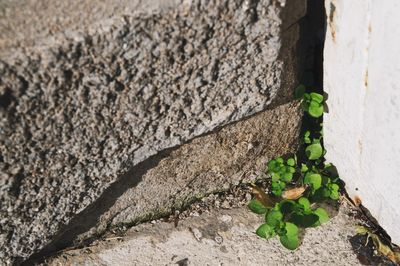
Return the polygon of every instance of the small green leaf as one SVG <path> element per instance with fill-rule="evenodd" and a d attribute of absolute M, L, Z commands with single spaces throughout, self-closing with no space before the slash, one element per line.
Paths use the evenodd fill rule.
<path fill-rule="evenodd" d="M 299 226 L 302 227 L 306 228 L 307 227 L 315 226 L 315 225 L 319 220 L 319 216 L 315 214 L 311 213 L 307 214 L 293 214 L 291 217 L 290 221 Z"/>
<path fill-rule="evenodd" d="M 322 103 L 324 99 L 323 95 L 316 93 L 312 92 L 311 94 L 310 92 L 310 96 L 312 100 L 318 103 Z"/>
<path fill-rule="evenodd" d="M 271 173 L 276 171 L 276 166 L 277 164 L 275 160 L 270 160 L 272 161 L 269 161 L 267 165 L 268 169 L 268 172 Z"/>
<path fill-rule="evenodd" d="M 324 188 L 322 188 L 322 192 L 324 192 L 322 194 L 324 198 L 326 198 L 330 197 L 331 193 L 329 190 L 330 189 Z"/>
<path fill-rule="evenodd" d="M 340 196 L 339 193 L 340 192 L 331 192 L 330 194 L 330 198 L 333 200 L 338 200 Z"/>
<path fill-rule="evenodd" d="M 289 172 L 288 174 L 288 172 L 282 175 L 282 181 L 286 182 L 287 183 L 291 181 L 293 177 L 293 174 Z"/>
<path fill-rule="evenodd" d="M 314 214 L 316 214 L 319 218 L 319 220 L 316 225 L 319 225 L 324 223 L 328 221 L 329 220 L 329 216 L 325 209 L 324 209 L 320 207 L 321 208 L 317 208 L 314 212 Z"/>
<path fill-rule="evenodd" d="M 304 173 L 308 171 L 308 168 L 306 164 L 302 163 L 301 168 L 301 172 Z"/>
<path fill-rule="evenodd" d="M 274 173 L 270 176 L 272 177 L 272 181 L 275 182 L 280 180 L 280 175 L 276 173 Z"/>
<path fill-rule="evenodd" d="M 285 224 L 287 224 L 283 221 L 282 221 L 274 228 L 276 233 L 276 234 L 281 236 L 286 234 Z"/>
<path fill-rule="evenodd" d="M 310 206 L 311 206 L 310 202 L 307 198 L 303 197 L 302 197 L 298 199 L 298 204 L 302 206 L 305 211 L 306 211 L 310 210 Z"/>
<path fill-rule="evenodd" d="M 322 179 L 320 174 L 314 173 L 308 173 L 304 178 L 304 183 L 309 184 L 311 185 L 314 191 L 320 188 L 321 186 Z"/>
<path fill-rule="evenodd" d="M 329 185 L 329 189 L 332 191 L 338 191 L 339 189 L 339 185 L 338 185 L 334 183 L 333 183 Z"/>
<path fill-rule="evenodd" d="M 267 212 L 268 210 L 261 202 L 256 199 L 253 199 L 249 202 L 248 207 L 252 212 L 259 214 L 263 214 Z"/>
<path fill-rule="evenodd" d="M 272 210 L 268 212 L 266 216 L 266 223 L 275 228 L 281 222 L 283 218 L 283 215 L 281 211 L 277 210 Z"/>
<path fill-rule="evenodd" d="M 295 168 L 291 166 L 288 167 L 288 172 L 292 173 L 292 174 L 296 172 Z"/>
<path fill-rule="evenodd" d="M 293 158 L 289 158 L 287 161 L 287 165 L 292 166 L 292 167 L 295 166 L 295 160 Z"/>
<path fill-rule="evenodd" d="M 282 176 L 285 172 L 286 174 L 286 168 L 283 164 L 279 169 L 278 173 L 279 172 Z"/>
<path fill-rule="evenodd" d="M 283 158 L 282 157 L 278 157 L 277 159 L 276 157 L 276 162 L 280 163 L 278 164 L 283 164 L 284 162 Z"/>
<path fill-rule="evenodd" d="M 329 195 L 330 198 L 334 200 L 338 200 L 339 198 L 339 185 L 335 184 L 336 183 L 332 183 L 328 185 Z"/>
<path fill-rule="evenodd" d="M 312 117 L 317 118 L 321 117 L 323 114 L 324 110 L 323 105 L 317 103 L 313 101 L 312 101 L 309 106 L 307 111 Z"/>
<path fill-rule="evenodd" d="M 292 212 L 294 208 L 295 202 L 291 200 L 284 200 L 279 203 L 280 211 L 284 214 L 288 214 Z"/>
<path fill-rule="evenodd" d="M 266 224 L 262 224 L 256 231 L 256 234 L 260 237 L 268 239 L 275 236 L 276 234 L 274 228 L 269 225 L 265 223 Z"/>
<path fill-rule="evenodd" d="M 294 250 L 299 246 L 298 229 L 296 225 L 292 223 L 287 222 L 285 225 L 286 230 L 286 234 L 280 236 L 280 241 L 283 246 L 290 250 Z"/>
<path fill-rule="evenodd" d="M 273 181 L 271 184 L 271 188 L 272 194 L 274 194 L 276 196 L 281 196 L 282 194 L 283 189 L 286 187 L 285 183 L 281 181 Z"/>
<path fill-rule="evenodd" d="M 298 228 L 295 224 L 288 222 L 285 224 L 286 234 L 288 236 L 292 236 L 296 235 L 297 237 L 298 233 Z"/>
<path fill-rule="evenodd" d="M 322 147 L 320 143 L 315 143 L 308 146 L 307 147 L 305 151 L 308 158 L 308 159 L 312 160 L 316 160 L 320 158 L 322 156 L 323 152 L 323 151 Z"/>
<path fill-rule="evenodd" d="M 302 84 L 298 86 L 295 90 L 295 95 L 294 93 L 295 99 L 299 99 L 302 98 L 306 90 L 306 87 Z"/>

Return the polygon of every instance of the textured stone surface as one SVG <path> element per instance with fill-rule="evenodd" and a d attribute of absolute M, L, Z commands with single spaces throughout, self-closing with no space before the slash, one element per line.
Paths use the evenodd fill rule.
<path fill-rule="evenodd" d="M 134 2 L 122 8 L 107 1 L 99 5 L 99 11 L 92 11 L 98 1 L 89 1 L 79 9 L 64 8 L 67 1 L 39 1 L 49 6 L 47 12 L 38 7 L 26 12 L 34 4 L 31 0 L 17 3 L 5 1 L 0 4 L 2 12 L 6 15 L 1 19 L 0 102 L 0 196 L 1 204 L 0 258 L 25 258 L 48 243 L 59 230 L 98 198 L 119 177 L 129 175 L 130 171 L 144 171 L 135 166 L 158 152 L 181 144 L 195 137 L 212 131 L 217 128 L 290 100 L 291 91 L 296 83 L 298 26 L 295 22 L 304 14 L 305 0 L 287 5 L 282 1 L 186 1 L 178 6 L 173 0 L 158 8 L 159 0 L 146 3 Z M 29 32 L 37 22 L 40 27 L 30 35 L 22 34 L 8 39 L 9 32 Z M 285 129 L 294 138 L 297 131 L 295 126 L 293 130 Z M 130 12 L 136 5 L 142 5 L 138 12 Z M 52 24 L 62 27 L 52 31 Z M 114 11 L 107 10 L 107 5 L 112 5 Z M 96 14 L 81 18 L 87 13 Z M 30 22 L 21 26 L 25 19 Z M 10 14 L 17 9 L 15 17 Z M 66 14 L 58 16 L 65 9 Z"/>
<path fill-rule="evenodd" d="M 10 49 L 23 48 L 39 45 L 47 45 L 50 37 L 53 41 L 56 39 L 61 39 L 66 35 L 75 31 L 82 31 L 82 29 L 89 29 L 98 30 L 100 25 L 107 24 L 109 20 L 113 20 L 115 16 L 120 16 L 124 15 L 129 16 L 145 13 L 149 13 L 176 7 L 180 0 L 148 0 L 144 1 L 138 0 L 95 0 L 75 1 L 71 0 L 63 1 L 57 0 L 53 1 L 45 0 L 2 0 L 0 4 L 0 54 L 9 52 Z"/>
<path fill-rule="evenodd" d="M 177 227 L 172 223 L 142 224 L 129 230 L 125 236 L 121 238 L 110 236 L 108 241 L 101 241 L 90 247 L 64 252 L 58 256 L 49 260 L 46 265 L 247 265 L 339 265 L 343 266 L 354 265 L 361 265 L 348 240 L 354 233 L 356 221 L 351 217 L 347 215 L 349 208 L 342 206 L 338 214 L 327 223 L 319 227 L 306 229 L 302 238 L 302 245 L 295 251 L 288 251 L 282 246 L 277 238 L 269 240 L 258 238 L 254 233 L 257 228 L 263 221 L 263 217 L 251 213 L 245 208 L 226 210 L 216 210 L 198 217 L 192 217 L 178 223 Z"/>
<path fill-rule="evenodd" d="M 114 184 L 110 186 L 96 202 L 76 217 L 44 250 L 42 254 L 48 254 L 72 244 L 76 245 L 87 239 L 118 227 L 134 224 L 167 215 L 181 209 L 195 200 L 219 191 L 224 191 L 241 182 L 251 181 L 263 175 L 266 163 L 277 154 L 285 154 L 295 152 L 296 145 L 300 127 L 301 112 L 298 103 L 290 103 L 264 112 L 247 119 L 225 127 L 217 132 L 197 138 L 179 148 L 151 158 L 131 171 Z"/>

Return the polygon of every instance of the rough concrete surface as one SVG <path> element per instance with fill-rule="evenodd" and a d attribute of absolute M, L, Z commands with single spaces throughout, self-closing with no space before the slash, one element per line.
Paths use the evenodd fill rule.
<path fill-rule="evenodd" d="M 356 221 L 350 216 L 348 207 L 342 206 L 337 214 L 327 223 L 319 227 L 305 230 L 301 246 L 295 251 L 289 251 L 282 247 L 278 239 L 265 240 L 257 237 L 254 232 L 263 221 L 263 217 L 249 212 L 245 207 L 226 210 L 215 210 L 197 217 L 191 217 L 179 222 L 175 229 L 174 223 L 143 224 L 132 228 L 123 237 L 109 236 L 109 240 L 99 241 L 92 246 L 82 249 L 66 251 L 47 261 L 45 265 L 204 265 L 327 265 L 361 265 L 348 240 L 354 233 Z"/>
<path fill-rule="evenodd" d="M 305 1 L 288 2 L 280 1 L 184 1 L 178 5 L 175 1 L 150 1 L 133 2 L 124 6 L 106 1 L 86 1 L 84 5 L 70 4 L 74 1 L 0 1 L 0 35 L 2 40 L 0 58 L 0 258 L 6 263 L 22 261 L 42 248 L 75 217 L 98 199 L 115 181 L 144 173 L 156 160 L 152 155 L 259 112 L 290 101 L 292 88 L 297 84 L 298 54 L 296 49 L 299 33 L 297 22 L 305 12 Z M 293 129 L 286 128 L 275 132 L 275 138 L 283 132 L 292 140 L 296 135 L 300 116 L 293 116 Z M 270 144 L 283 153 L 293 150 L 294 146 L 287 147 L 282 143 Z M 281 113 L 274 113 L 278 117 L 288 117 L 284 107 Z M 148 184 L 158 185 L 155 179 Z M 207 170 L 218 176 L 218 171 Z M 185 198 L 184 193 L 176 199 Z M 12 32 L 21 32 L 13 37 Z M 187 179 L 196 179 L 188 174 Z M 226 174 L 234 173 L 225 169 Z M 169 174 L 175 171 L 164 171 Z"/>
<path fill-rule="evenodd" d="M 84 240 L 102 233 L 105 229 L 109 230 L 116 226 L 129 225 L 166 215 L 176 210 L 180 210 L 192 202 L 203 197 L 208 194 L 226 190 L 242 182 L 254 181 L 258 177 L 262 176 L 267 162 L 277 154 L 285 154 L 295 152 L 300 126 L 298 122 L 301 116 L 301 112 L 298 103 L 294 102 L 256 115 L 250 118 L 225 127 L 217 132 L 197 138 L 192 141 L 166 153 L 152 158 L 144 164 L 140 164 L 117 182 L 110 186 L 97 201 L 76 217 L 46 248 L 46 252 L 62 249 L 67 245 L 71 245 L 70 241 L 77 245 Z"/>

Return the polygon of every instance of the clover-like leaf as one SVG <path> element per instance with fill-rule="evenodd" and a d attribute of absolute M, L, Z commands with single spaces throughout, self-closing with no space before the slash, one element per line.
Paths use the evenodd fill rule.
<path fill-rule="evenodd" d="M 316 160 L 320 158 L 321 157 L 323 153 L 323 149 L 320 143 L 314 143 L 312 144 L 307 146 L 306 150 L 305 151 L 308 158 L 308 159 L 312 160 Z"/>
<path fill-rule="evenodd" d="M 282 175 L 282 181 L 286 182 L 287 183 L 291 181 L 293 177 L 293 174 L 289 172 L 286 172 L 286 173 Z"/>
<path fill-rule="evenodd" d="M 331 185 L 330 183 L 328 187 L 330 194 L 329 192 L 329 197 L 334 200 L 340 199 L 339 198 L 339 186 L 337 184 L 333 183 L 331 183 Z"/>
<path fill-rule="evenodd" d="M 275 226 L 276 228 L 279 224 L 283 219 L 283 215 L 281 211 L 277 210 L 271 210 L 267 213 L 266 218 L 266 223 L 275 228 Z"/>
<path fill-rule="evenodd" d="M 308 110 L 307 110 L 310 115 L 315 118 L 318 118 L 322 116 L 324 111 L 324 108 L 322 104 L 317 102 L 313 100 L 309 103 Z"/>
<path fill-rule="evenodd" d="M 333 200 L 338 200 L 340 196 L 338 191 L 334 191 L 330 193 L 329 197 Z"/>
<path fill-rule="evenodd" d="M 286 173 L 286 166 L 285 166 L 282 164 L 279 168 L 279 169 L 278 173 L 282 175 Z"/>
<path fill-rule="evenodd" d="M 280 236 L 280 241 L 284 247 L 285 247 L 290 250 L 295 250 L 299 245 L 298 231 L 298 227 L 295 224 L 288 222 L 285 223 L 286 234 Z"/>
<path fill-rule="evenodd" d="M 318 103 L 322 103 L 324 99 L 323 95 L 322 95 L 318 93 L 313 92 L 309 94 L 311 95 L 310 96 L 311 100 L 312 100 Z"/>
<path fill-rule="evenodd" d="M 287 165 L 294 167 L 296 163 L 294 159 L 295 158 L 289 158 L 287 161 Z"/>
<path fill-rule="evenodd" d="M 271 176 L 273 182 L 276 182 L 280 180 L 280 175 L 276 173 L 273 173 Z"/>
<path fill-rule="evenodd" d="M 274 160 L 272 160 L 268 162 L 267 165 L 268 169 L 268 173 L 272 173 L 276 172 L 277 162 Z"/>
<path fill-rule="evenodd" d="M 292 166 L 287 166 L 287 172 L 293 173 L 292 174 L 296 172 L 295 168 Z"/>
<path fill-rule="evenodd" d="M 265 214 L 268 210 L 260 201 L 256 199 L 253 199 L 249 202 L 248 207 L 252 212 L 259 214 Z"/>
<path fill-rule="evenodd" d="M 329 220 L 329 216 L 325 209 L 324 209 L 320 207 L 318 208 L 314 211 L 314 215 L 315 213 L 319 218 L 319 219 L 315 225 L 319 225 L 324 223 L 328 221 Z"/>
<path fill-rule="evenodd" d="M 304 211 L 309 211 L 311 207 L 310 201 L 306 198 L 304 197 L 302 197 L 298 199 L 298 204 L 301 205 Z"/>
<path fill-rule="evenodd" d="M 256 230 L 256 234 L 260 237 L 268 239 L 275 236 L 276 234 L 274 228 L 269 225 L 265 223 L 264 223 Z"/>
<path fill-rule="evenodd" d="M 309 184 L 313 187 L 312 188 L 314 191 L 320 188 L 321 187 L 322 179 L 320 174 L 316 173 L 307 173 L 305 177 L 304 178 L 304 183 Z"/>
<path fill-rule="evenodd" d="M 306 164 L 302 163 L 301 166 L 301 172 L 304 173 L 308 171 L 308 168 Z"/>
<path fill-rule="evenodd" d="M 281 196 L 283 190 L 286 186 L 284 182 L 280 181 L 276 181 L 275 183 L 274 180 L 271 184 L 271 188 L 272 194 L 274 194 L 276 196 Z"/>

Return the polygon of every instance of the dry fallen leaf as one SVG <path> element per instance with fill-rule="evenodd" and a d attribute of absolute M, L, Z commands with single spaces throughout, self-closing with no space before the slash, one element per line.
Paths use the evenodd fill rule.
<path fill-rule="evenodd" d="M 286 190 L 282 193 L 282 197 L 285 199 L 291 200 L 295 200 L 301 197 L 304 192 L 305 192 L 306 189 L 303 185 L 302 187 L 298 187 L 287 190 Z"/>
<path fill-rule="evenodd" d="M 372 239 L 374 245 L 379 253 L 384 256 L 388 258 L 393 262 L 399 265 L 400 261 L 400 252 L 397 252 L 393 251 L 391 247 L 383 243 L 378 235 L 371 232 L 370 230 L 363 226 L 358 226 L 356 232 L 361 235 L 366 234 L 367 234 L 368 238 L 366 239 Z"/>
<path fill-rule="evenodd" d="M 262 203 L 265 207 L 270 208 L 274 207 L 274 206 L 277 201 L 272 198 L 272 197 L 268 195 L 260 188 L 256 185 L 252 185 L 252 193 L 258 201 Z"/>

